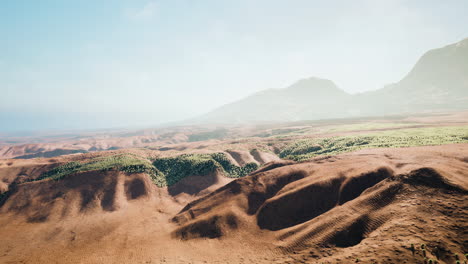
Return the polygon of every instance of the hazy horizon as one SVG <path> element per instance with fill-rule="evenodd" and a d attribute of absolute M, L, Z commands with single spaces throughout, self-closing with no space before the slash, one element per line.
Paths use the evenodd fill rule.
<path fill-rule="evenodd" d="M 392 0 L 326 1 L 235 1 L 121 1 L 101 1 L 58 2 L 52 1 L 18 1 L 2 3 L 0 10 L 0 31 L 4 40 L 0 44 L 0 93 L 0 131 L 68 130 L 73 129 L 98 129 L 114 127 L 144 127 L 191 118 L 264 89 L 286 87 L 303 78 L 314 77 L 329 79 L 348 93 L 356 93 L 380 88 L 403 78 L 426 51 L 448 45 L 468 37 L 468 17 L 463 13 L 468 7 L 467 1 L 420 1 Z"/>

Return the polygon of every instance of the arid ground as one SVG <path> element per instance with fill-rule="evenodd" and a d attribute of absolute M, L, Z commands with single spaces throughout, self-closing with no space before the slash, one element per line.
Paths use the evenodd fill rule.
<path fill-rule="evenodd" d="M 130 134 L 120 132 L 112 136 L 95 135 L 39 138 L 32 144 L 24 144 L 28 139 L 14 138 L 15 143 L 2 142 L 0 167 L 0 263 L 417 263 L 429 262 L 448 263 L 464 262 L 468 248 L 468 116 L 466 111 L 434 115 L 400 116 L 384 119 L 342 120 L 212 128 L 180 127 L 156 131 L 141 131 Z M 86 153 L 69 154 L 62 149 L 81 150 Z"/>

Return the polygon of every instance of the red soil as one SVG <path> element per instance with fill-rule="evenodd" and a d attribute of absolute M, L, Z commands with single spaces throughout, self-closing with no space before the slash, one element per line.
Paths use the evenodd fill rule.
<path fill-rule="evenodd" d="M 427 244 L 426 255 L 430 258 L 440 257 L 439 263 L 455 263 L 454 253 L 462 255 L 468 251 L 468 222 L 468 143 L 445 146 L 366 150 L 301 163 L 281 162 L 271 163 L 249 176 L 232 181 L 217 175 L 202 177 L 190 177 L 169 188 L 156 188 L 145 173 L 129 175 L 114 171 L 104 173 L 92 172 L 72 175 L 59 181 L 47 180 L 10 185 L 20 176 L 22 166 L 28 171 L 28 177 L 32 177 L 52 163 L 37 161 L 19 161 L 10 168 L 5 164 L 0 167 L 0 180 L 12 188 L 11 194 L 0 203 L 0 263 L 336 263 L 352 263 L 358 257 L 362 263 L 422 263 L 423 257 L 418 245 Z M 416 253 L 410 250 L 410 243 L 416 244 Z"/>

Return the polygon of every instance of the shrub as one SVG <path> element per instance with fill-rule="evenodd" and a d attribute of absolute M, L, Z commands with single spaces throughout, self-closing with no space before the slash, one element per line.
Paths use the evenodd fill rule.
<path fill-rule="evenodd" d="M 279 155 L 282 159 L 289 159 L 297 161 L 306 160 L 319 155 L 333 155 L 345 152 L 353 151 L 365 148 L 396 147 L 407 147 L 412 146 L 435 145 L 468 142 L 466 135 L 468 132 L 468 126 L 460 126 L 457 127 L 421 128 L 413 129 L 405 129 L 394 131 L 388 131 L 364 135 L 352 136 L 345 136 L 326 138 L 305 139 L 294 142 L 282 150 Z"/>
<path fill-rule="evenodd" d="M 95 158 L 88 162 L 84 163 L 77 162 L 75 161 L 64 164 L 42 174 L 37 180 L 48 179 L 58 180 L 71 174 L 76 173 L 90 171 L 104 171 L 113 170 L 113 169 L 130 173 L 148 173 L 152 178 L 158 173 L 152 164 L 147 160 L 132 154 L 120 154 L 111 156 Z"/>
<path fill-rule="evenodd" d="M 193 134 L 189 135 L 189 142 L 202 141 L 213 139 L 217 139 L 226 137 L 228 134 L 228 130 L 226 129 L 217 129 L 215 130 L 206 132 L 202 132 L 195 134 Z"/>
<path fill-rule="evenodd" d="M 237 166 L 231 163 L 224 153 L 214 153 L 212 154 L 185 154 L 178 156 L 158 159 L 153 162 L 153 164 L 165 177 L 167 185 L 171 185 L 188 176 L 195 175 L 205 175 L 214 172 L 218 170 L 225 174 L 226 177 L 237 178 L 242 177 L 259 168 L 256 163 L 249 163 L 242 167 Z"/>
<path fill-rule="evenodd" d="M 40 175 L 37 180 L 48 179 L 58 180 L 75 173 L 90 171 L 101 171 L 116 170 L 128 173 L 147 173 L 158 187 L 163 187 L 172 185 L 184 178 L 191 175 L 206 175 L 217 170 L 221 171 L 226 177 L 237 178 L 242 177 L 258 169 L 257 163 L 249 163 L 242 167 L 232 164 L 225 154 L 221 153 L 214 153 L 212 154 L 186 154 L 174 157 L 155 159 L 153 163 L 146 159 L 132 154 L 122 154 L 111 156 L 97 158 L 85 163 L 75 162 L 70 162 L 59 166 Z"/>
<path fill-rule="evenodd" d="M 74 172 L 77 172 L 82 166 L 82 164 L 78 162 L 70 162 L 65 164 L 64 164 L 42 174 L 41 175 L 37 180 L 48 178 L 55 180 L 58 180 Z"/>

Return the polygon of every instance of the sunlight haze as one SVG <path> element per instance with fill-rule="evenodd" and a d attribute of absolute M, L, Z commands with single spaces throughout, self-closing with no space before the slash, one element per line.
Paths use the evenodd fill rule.
<path fill-rule="evenodd" d="M 63 129 L 83 129 L 137 126 L 144 127 L 191 118 L 259 91 L 271 88 L 284 88 L 302 78 L 315 77 L 329 79 L 346 92 L 355 93 L 377 89 L 400 80 L 408 73 L 419 58 L 428 50 L 457 42 L 468 36 L 467 1 L 429 1 L 415 0 L 301 1 L 191 1 L 187 0 L 167 1 L 121 1 L 3 1 L 0 5 L 0 92 L 0 131 Z"/>

